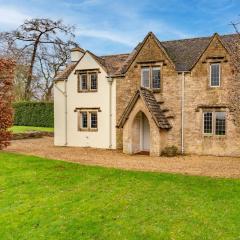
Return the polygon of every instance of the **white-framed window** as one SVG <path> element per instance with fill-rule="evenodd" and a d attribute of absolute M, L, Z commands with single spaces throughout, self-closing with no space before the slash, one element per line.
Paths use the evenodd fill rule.
<path fill-rule="evenodd" d="M 204 112 L 203 115 L 203 126 L 204 126 L 203 128 L 204 134 L 212 134 L 213 126 L 213 115 L 212 117 L 213 113 L 211 112 Z"/>
<path fill-rule="evenodd" d="M 141 70 L 141 83 L 142 87 L 149 88 L 150 88 L 150 68 L 148 67 L 143 67 Z"/>
<path fill-rule="evenodd" d="M 155 89 L 160 89 L 161 75 L 160 67 L 152 67 L 152 88 Z"/>
<path fill-rule="evenodd" d="M 210 66 L 210 86 L 213 87 L 218 87 L 220 86 L 221 70 L 220 63 L 211 63 Z"/>
<path fill-rule="evenodd" d="M 97 131 L 98 129 L 98 111 L 96 110 L 90 109 L 86 109 L 88 110 L 83 110 L 79 111 L 78 118 L 78 130 L 81 131 Z"/>
<path fill-rule="evenodd" d="M 208 135 L 226 135 L 226 112 L 214 111 L 206 111 L 208 112 L 203 112 L 203 134 Z"/>
<path fill-rule="evenodd" d="M 217 135 L 225 135 L 226 133 L 226 113 L 224 112 L 216 112 L 215 115 L 216 113 L 216 118 L 215 133 Z"/>
<path fill-rule="evenodd" d="M 98 87 L 98 73 L 96 72 L 83 72 L 85 73 L 80 73 L 79 75 L 78 88 L 78 92 L 90 92 L 97 91 Z"/>
<path fill-rule="evenodd" d="M 142 67 L 141 70 L 141 86 L 147 88 L 156 89 L 160 89 L 161 83 L 161 70 L 159 66 L 152 66 L 148 67 Z"/>

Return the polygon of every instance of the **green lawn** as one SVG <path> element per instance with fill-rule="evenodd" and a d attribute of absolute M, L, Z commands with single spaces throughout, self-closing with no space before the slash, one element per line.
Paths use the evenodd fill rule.
<path fill-rule="evenodd" d="M 52 132 L 55 130 L 52 128 L 42 127 L 26 126 L 14 126 L 9 129 L 14 133 L 22 133 L 34 131 L 39 131 Z"/>
<path fill-rule="evenodd" d="M 240 180 L 222 179 L 216 179 L 204 177 L 194 177 L 181 175 L 135 172 L 95 167 L 82 166 L 77 164 L 34 157 L 0 152 L 0 239 L 39 240 L 45 239 L 52 240 L 61 239 L 72 240 L 99 239 L 103 240 L 112 239 L 120 240 L 125 239 L 143 240 L 154 239 L 213 240 L 240 240 Z"/>

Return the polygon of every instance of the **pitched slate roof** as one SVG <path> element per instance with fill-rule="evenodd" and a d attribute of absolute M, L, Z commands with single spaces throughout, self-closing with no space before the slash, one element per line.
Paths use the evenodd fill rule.
<path fill-rule="evenodd" d="M 164 49 L 167 54 L 171 60 L 174 64 L 177 71 L 191 71 L 191 70 L 210 43 L 212 37 L 204 37 L 188 39 L 168 41 L 164 41 L 160 42 L 152 32 L 147 35 L 148 37 L 151 33 L 155 39 Z M 147 37 L 143 41 L 138 44 L 130 54 L 120 54 L 104 56 L 97 56 L 92 53 L 88 51 L 106 70 L 109 75 L 120 75 L 125 74 L 129 66 L 139 50 L 142 46 Z M 227 35 L 218 36 L 226 48 L 230 53 L 235 49 L 236 44 L 239 44 L 239 36 L 236 34 L 231 34 Z M 68 77 L 72 64 L 70 68 L 66 68 L 61 74 L 61 76 Z"/>
<path fill-rule="evenodd" d="M 54 80 L 57 81 L 67 79 L 70 74 L 74 69 L 77 64 L 78 63 L 72 63 L 68 65 L 63 71 L 59 71 Z"/>
<path fill-rule="evenodd" d="M 213 37 L 204 37 L 188 39 L 165 41 L 160 42 L 153 33 L 148 33 L 154 37 L 157 43 L 164 47 L 167 54 L 175 65 L 177 71 L 190 71 L 192 68 L 209 45 Z M 238 34 L 232 34 L 226 35 L 219 36 L 221 41 L 228 50 L 233 48 L 240 40 Z M 138 44 L 138 45 L 130 55 L 120 71 L 123 75 L 125 73 L 132 59 L 144 43 L 145 39 L 144 41 Z"/>
<path fill-rule="evenodd" d="M 129 56 L 129 54 L 119 54 L 115 55 L 101 56 L 101 57 L 104 61 L 104 66 L 106 67 L 107 71 L 110 75 L 114 75 L 115 74 L 120 70 L 122 66 L 125 62 Z"/>
<path fill-rule="evenodd" d="M 142 99 L 153 118 L 157 126 L 162 129 L 169 129 L 172 127 L 171 126 L 164 114 L 159 104 L 156 100 L 152 91 L 141 87 L 137 90 L 135 94 L 127 106 L 117 126 L 119 127 L 123 127 L 127 119 L 139 97 Z"/>
<path fill-rule="evenodd" d="M 193 66 L 208 46 L 210 42 L 211 37 L 207 37 L 203 38 L 197 38 L 181 40 L 172 41 L 168 41 L 162 42 L 162 44 L 166 50 L 167 53 L 174 63 L 177 71 L 190 71 Z"/>

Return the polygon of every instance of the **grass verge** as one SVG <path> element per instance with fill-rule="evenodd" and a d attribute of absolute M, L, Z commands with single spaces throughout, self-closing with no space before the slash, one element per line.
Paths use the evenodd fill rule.
<path fill-rule="evenodd" d="M 240 180 L 235 179 L 217 179 L 205 177 L 186 176 L 182 175 L 137 172 L 86 166 L 36 157 L 10 153 L 0 152 L 0 239 L 29 239 L 33 240 L 52 239 L 132 239 L 136 240 L 147 239 L 165 239 L 185 240 L 202 239 L 235 240 L 240 239 Z"/>

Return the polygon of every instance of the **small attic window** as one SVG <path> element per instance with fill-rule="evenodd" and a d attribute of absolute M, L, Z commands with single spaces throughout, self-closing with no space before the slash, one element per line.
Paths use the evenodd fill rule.
<path fill-rule="evenodd" d="M 213 87 L 219 87 L 220 85 L 220 63 L 213 63 L 211 64 L 210 65 L 210 86 Z"/>

